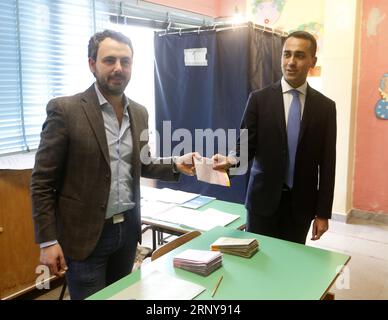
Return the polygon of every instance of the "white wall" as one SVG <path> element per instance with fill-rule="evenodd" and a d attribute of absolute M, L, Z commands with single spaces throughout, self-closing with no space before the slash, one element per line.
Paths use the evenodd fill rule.
<path fill-rule="evenodd" d="M 334 199 L 333 212 L 345 216 L 351 209 L 352 180 L 353 172 L 354 128 L 355 95 L 357 74 L 357 52 L 355 48 L 358 47 L 357 33 L 359 5 L 360 0 L 325 0 L 324 29 L 324 49 L 322 53 L 322 89 L 323 93 L 335 101 L 337 106 L 337 157 L 336 176 L 335 195 Z"/>

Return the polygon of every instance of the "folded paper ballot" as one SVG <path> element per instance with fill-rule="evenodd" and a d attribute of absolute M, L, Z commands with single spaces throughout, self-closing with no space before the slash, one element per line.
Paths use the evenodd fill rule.
<path fill-rule="evenodd" d="M 194 161 L 197 179 L 200 181 L 207 182 L 207 183 L 230 187 L 230 182 L 229 177 L 225 170 L 213 170 L 213 161 L 209 158 L 203 157 L 200 159 L 194 158 Z"/>
<path fill-rule="evenodd" d="M 218 251 L 229 254 L 237 255 L 243 257 L 249 258 L 257 252 L 259 248 L 259 244 L 257 240 L 253 238 L 249 239 L 234 238 L 228 237 L 220 237 L 210 246 L 212 251 Z"/>
<path fill-rule="evenodd" d="M 219 268 L 222 264 L 222 254 L 219 252 L 209 251 L 205 250 L 187 249 L 174 257 L 173 262 L 174 267 L 180 268 L 185 270 L 199 274 L 205 276 L 209 275 L 210 273 Z"/>

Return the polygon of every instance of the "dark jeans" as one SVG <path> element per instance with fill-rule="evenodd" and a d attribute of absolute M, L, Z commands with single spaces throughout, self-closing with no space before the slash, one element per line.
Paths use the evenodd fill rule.
<path fill-rule="evenodd" d="M 127 275 L 131 272 L 135 260 L 138 236 L 137 232 L 138 228 L 133 212 L 128 211 L 124 213 L 125 220 L 121 223 L 113 224 L 111 219 L 106 221 L 100 238 L 94 250 L 88 258 L 82 261 L 76 261 L 66 257 L 68 268 L 66 272 L 66 278 L 69 290 L 70 296 L 72 300 L 81 300 L 100 290 Z"/>
<path fill-rule="evenodd" d="M 268 217 L 261 217 L 253 212 L 248 212 L 247 227 L 247 231 L 250 232 L 264 235 L 298 243 L 305 244 L 307 235 L 312 221 L 308 219 L 305 223 L 298 221 L 296 221 L 292 212 L 292 190 L 282 192 L 281 200 L 278 208 L 272 216 Z M 254 216 L 253 220 L 251 217 Z"/>

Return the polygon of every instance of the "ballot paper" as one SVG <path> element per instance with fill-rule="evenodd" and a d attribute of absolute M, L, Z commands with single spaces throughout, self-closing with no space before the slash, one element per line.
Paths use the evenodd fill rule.
<path fill-rule="evenodd" d="M 159 219 L 160 215 L 164 212 L 176 206 L 176 204 L 172 203 L 168 203 L 157 201 L 147 200 L 142 198 L 141 201 L 141 215 L 142 217 L 146 217 L 154 219 Z"/>
<path fill-rule="evenodd" d="M 199 194 L 176 190 L 168 188 L 164 188 L 160 189 L 146 186 L 141 186 L 141 198 L 147 200 L 164 202 L 169 203 L 182 204 L 199 196 Z"/>
<path fill-rule="evenodd" d="M 179 268 L 202 275 L 207 276 L 222 265 L 222 254 L 219 252 L 204 250 L 187 249 L 174 257 L 173 262 L 174 267 Z"/>
<path fill-rule="evenodd" d="M 194 158 L 194 161 L 197 179 L 200 181 L 207 182 L 207 183 L 230 187 L 230 181 L 228 175 L 225 170 L 213 170 L 213 161 L 209 158 L 203 157 L 200 159 Z"/>
<path fill-rule="evenodd" d="M 183 280 L 155 270 L 153 271 L 144 278 L 116 294 L 112 296 L 109 300 L 186 300 L 190 300 L 194 298 L 204 291 L 205 288 L 189 281 Z"/>
<path fill-rule="evenodd" d="M 227 213 L 211 208 L 201 211 L 194 210 L 181 207 L 174 207 L 161 213 L 156 217 L 154 219 L 177 224 L 183 227 L 187 227 L 203 231 L 207 231 L 217 226 L 225 226 L 229 224 L 240 217 L 238 215 Z"/>

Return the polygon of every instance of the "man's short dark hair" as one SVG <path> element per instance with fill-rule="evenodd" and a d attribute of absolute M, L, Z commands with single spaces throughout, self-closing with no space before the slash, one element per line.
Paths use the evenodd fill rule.
<path fill-rule="evenodd" d="M 316 55 L 317 47 L 317 43 L 315 37 L 311 34 L 309 32 L 303 31 L 296 31 L 291 33 L 287 36 L 286 40 L 290 38 L 295 38 L 304 39 L 310 41 L 310 46 L 311 54 L 314 58 Z"/>
<path fill-rule="evenodd" d="M 133 49 L 131 40 L 128 37 L 121 33 L 116 31 L 110 30 L 103 30 L 105 31 L 95 33 L 90 39 L 89 41 L 88 48 L 88 58 L 92 58 L 95 62 L 96 61 L 99 45 L 104 39 L 109 38 L 113 39 L 117 41 L 125 44 L 129 46 L 133 55 Z"/>

